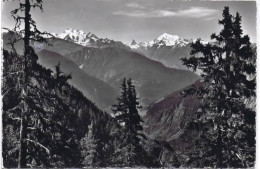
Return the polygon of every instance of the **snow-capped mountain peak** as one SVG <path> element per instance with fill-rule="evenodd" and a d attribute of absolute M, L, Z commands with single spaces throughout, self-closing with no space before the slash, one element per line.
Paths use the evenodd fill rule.
<path fill-rule="evenodd" d="M 57 34 L 58 33 L 53 34 L 54 36 L 55 37 L 69 41 L 79 44 L 83 46 L 94 47 L 99 48 L 112 47 L 125 48 L 129 49 L 129 47 L 121 42 L 119 41 L 115 41 L 111 39 L 105 38 L 105 39 L 97 37 L 95 34 L 91 33 L 92 32 L 87 33 L 82 30 L 77 30 L 69 28 L 67 28 L 64 32 Z"/>
<path fill-rule="evenodd" d="M 87 37 L 91 37 L 90 38 L 98 40 L 99 38 L 94 34 L 90 32 L 88 34 L 87 32 Z"/>
<path fill-rule="evenodd" d="M 164 41 L 166 44 L 170 46 L 175 44 L 175 43 L 180 37 L 177 35 L 173 35 L 165 33 L 163 33 L 163 34 L 158 37 L 158 38 L 153 41 L 157 42 Z"/>
<path fill-rule="evenodd" d="M 142 48 L 153 47 L 161 47 L 165 46 L 170 47 L 180 47 L 185 46 L 190 43 L 190 41 L 185 39 L 180 38 L 178 35 L 174 35 L 166 33 L 163 33 L 163 34 L 159 36 L 155 39 L 147 43 L 148 42 L 141 42 L 137 44 L 130 44 L 129 46 L 133 49 L 137 49 L 141 47 Z"/>
<path fill-rule="evenodd" d="M 91 40 L 94 41 L 98 40 L 99 38 L 95 35 L 94 34 L 89 32 L 90 33 L 86 33 L 82 30 L 76 30 L 71 28 L 67 28 L 64 32 L 57 34 L 52 34 L 56 37 L 62 39 L 68 40 L 85 46 L 89 44 Z"/>
<path fill-rule="evenodd" d="M 151 41 L 150 41 L 148 45 L 151 46 L 160 46 L 158 47 L 165 46 L 184 46 L 188 44 L 189 43 L 188 41 L 181 38 L 177 35 L 167 34 L 169 33 L 164 33 L 157 38 Z"/>
<path fill-rule="evenodd" d="M 129 44 L 130 48 L 135 49 L 139 48 L 140 45 L 135 42 L 137 41 L 133 40 L 132 41 L 130 45 Z"/>

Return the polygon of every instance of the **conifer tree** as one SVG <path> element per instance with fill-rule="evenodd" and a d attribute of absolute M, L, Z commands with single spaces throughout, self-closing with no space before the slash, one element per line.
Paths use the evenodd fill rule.
<path fill-rule="evenodd" d="M 255 60 L 248 35 L 243 36 L 243 32 L 241 26 L 241 17 L 238 12 L 235 17 L 231 15 L 228 6 L 223 9 L 223 19 L 219 20 L 219 24 L 223 26 L 223 28 L 218 35 L 212 34 L 211 39 L 215 40 L 215 42 L 204 45 L 198 40 L 192 46 L 191 57 L 182 59 L 184 64 L 195 71 L 198 69 L 202 70 L 201 77 L 204 82 L 204 86 L 197 88 L 192 88 L 185 91 L 185 95 L 196 95 L 202 98 L 201 104 L 197 113 L 197 119 L 193 119 L 199 128 L 199 136 L 194 151 L 194 155 L 190 158 L 196 167 L 253 167 L 255 159 L 255 110 L 246 105 L 245 100 L 255 97 L 255 68 L 254 64 Z M 199 53 L 203 53 L 202 57 L 194 56 Z"/>
<path fill-rule="evenodd" d="M 50 72 L 36 63 L 37 70 L 33 69 L 29 77 L 31 82 L 27 84 L 29 91 L 25 100 L 28 106 L 28 112 L 24 116 L 26 123 L 25 129 L 26 131 L 26 136 L 24 137 L 26 153 L 26 158 L 25 165 L 28 167 L 60 167 L 73 166 L 77 161 L 77 148 L 75 147 L 77 142 L 77 136 L 75 131 L 76 125 L 75 120 L 77 116 L 71 109 L 71 107 L 56 95 L 50 92 L 54 87 L 49 84 L 54 78 L 47 72 Z M 23 69 L 20 64 L 23 60 L 23 56 L 19 56 L 16 54 L 5 51 L 4 53 L 5 63 L 3 80 L 4 78 L 4 84 L 2 89 L 3 95 L 3 123 L 4 135 L 3 146 L 6 149 L 3 151 L 4 161 L 4 165 L 7 167 L 17 167 L 19 160 L 18 155 L 20 151 L 19 147 L 20 139 L 20 130 L 21 112 L 23 109 L 21 102 L 22 98 L 19 96 L 21 92 L 20 86 L 23 81 L 21 77 L 23 74 Z M 8 140 L 13 140 L 13 144 L 8 143 Z M 41 73 L 34 73 L 37 71 Z"/>
<path fill-rule="evenodd" d="M 61 71 L 61 66 L 60 61 L 55 67 L 56 72 L 55 73 L 56 82 L 60 88 L 63 84 L 65 84 L 69 79 L 73 79 L 72 78 L 71 72 L 70 74 L 67 74 Z"/>
<path fill-rule="evenodd" d="M 137 100 L 137 99 L 135 87 L 132 83 L 132 81 L 133 80 L 129 79 L 127 81 L 127 88 L 128 106 L 128 123 L 126 123 L 130 135 L 129 136 L 130 142 L 135 143 L 133 144 L 138 144 L 140 136 L 144 138 L 146 137 L 141 133 L 138 133 L 143 130 L 143 128 L 141 124 L 143 121 L 138 113 L 138 108 L 142 108 Z"/>
<path fill-rule="evenodd" d="M 146 153 L 142 150 L 141 143 L 141 139 L 146 137 L 141 133 L 143 129 L 141 122 L 143 122 L 138 112 L 138 108 L 141 108 L 137 98 L 136 93 L 135 87 L 132 83 L 132 80 L 130 79 L 123 78 L 121 86 L 121 96 L 118 97 L 118 104 L 113 105 L 113 110 L 115 114 L 115 118 L 121 125 L 123 132 L 120 137 L 121 143 L 117 147 L 118 151 L 120 151 L 120 156 L 119 154 L 118 161 L 119 165 L 124 166 L 129 166 L 131 167 L 141 165 L 145 165 L 145 158 L 143 158 L 143 154 Z"/>
<path fill-rule="evenodd" d="M 124 124 L 127 118 L 128 109 L 127 104 L 128 106 L 127 89 L 126 78 L 123 78 L 121 86 L 121 96 L 117 97 L 118 103 L 117 105 L 113 105 L 113 109 L 112 109 L 115 115 L 115 119 L 121 124 Z"/>
<path fill-rule="evenodd" d="M 29 119 L 30 115 L 34 110 L 30 109 L 29 102 L 31 102 L 27 98 L 30 93 L 28 93 L 28 80 L 29 82 L 28 76 L 31 72 L 31 68 L 33 68 L 38 58 L 33 49 L 30 45 L 30 42 L 44 42 L 48 43 L 42 35 L 51 35 L 46 32 L 42 32 L 37 29 L 36 22 L 32 18 L 30 12 L 32 8 L 38 8 L 43 12 L 42 0 L 24 0 L 24 3 L 20 2 L 19 7 L 11 11 L 11 14 L 16 23 L 15 22 L 15 26 L 12 30 L 5 28 L 14 36 L 11 38 L 9 43 L 14 51 L 15 52 L 14 44 L 22 39 L 24 43 L 24 57 L 22 62 L 23 66 L 23 72 L 21 86 L 21 93 L 19 97 L 21 101 L 19 105 L 21 107 L 20 118 L 20 128 L 19 149 L 18 168 L 26 167 L 28 141 L 36 145 L 40 146 L 45 149 L 46 147 L 39 143 L 39 142 L 28 139 L 28 130 L 27 130 L 29 123 Z M 22 21 L 24 24 L 24 28 L 21 29 Z"/>

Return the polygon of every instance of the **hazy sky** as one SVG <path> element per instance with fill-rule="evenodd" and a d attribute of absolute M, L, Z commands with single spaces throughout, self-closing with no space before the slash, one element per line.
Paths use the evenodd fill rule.
<path fill-rule="evenodd" d="M 58 34 L 67 28 L 79 29 L 87 32 L 91 32 L 102 38 L 111 38 L 115 40 L 120 40 L 126 43 L 130 43 L 134 38 L 137 42 L 144 41 L 150 41 L 164 33 L 176 34 L 183 38 L 201 38 L 204 40 L 209 40 L 210 35 L 215 32 L 218 33 L 221 28 L 218 24 L 218 19 L 222 19 L 222 12 L 225 6 L 229 6 L 232 14 L 234 14 L 238 11 L 242 17 L 242 27 L 245 34 L 249 34 L 252 42 L 256 42 L 256 3 L 253 1 L 217 1 L 213 2 L 207 1 L 192 1 L 156 0 L 70 0 L 44 0 L 44 13 L 39 12 L 39 10 L 33 10 L 32 16 L 37 23 L 40 30 Z M 2 17 L 2 26 L 11 28 L 14 24 L 9 13 L 15 6 L 18 6 L 18 2 L 6 2 L 3 4 Z"/>

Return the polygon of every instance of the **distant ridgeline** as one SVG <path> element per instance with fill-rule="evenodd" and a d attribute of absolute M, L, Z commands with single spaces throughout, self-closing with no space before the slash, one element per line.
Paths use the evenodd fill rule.
<path fill-rule="evenodd" d="M 5 167 L 12 167 L 16 168 L 18 164 L 20 134 L 21 126 L 21 118 L 22 109 L 26 110 L 24 115 L 25 123 L 24 132 L 25 134 L 24 141 L 26 145 L 26 166 L 31 167 L 84 167 L 89 166 L 94 167 L 117 166 L 125 166 L 121 160 L 125 154 L 119 152 L 122 141 L 120 136 L 122 132 L 121 127 L 111 116 L 97 108 L 91 101 L 84 97 L 82 93 L 66 82 L 72 77 L 61 72 L 59 65 L 56 66 L 56 72 L 47 69 L 37 63 L 38 56 L 33 51 L 28 58 L 28 68 L 24 71 L 24 57 L 12 52 L 4 50 L 3 75 L 3 84 L 2 88 L 3 102 L 3 150 L 2 154 Z M 139 161 L 136 160 L 137 164 L 131 164 L 135 166 L 158 167 L 162 165 L 174 166 L 179 165 L 174 156 L 174 152 L 168 144 L 162 142 L 145 139 L 141 143 L 142 149 L 134 153 L 140 154 Z M 25 71 L 26 71 L 27 91 L 24 102 L 22 99 L 23 94 L 22 89 Z M 172 156 L 167 157 L 167 154 Z"/>

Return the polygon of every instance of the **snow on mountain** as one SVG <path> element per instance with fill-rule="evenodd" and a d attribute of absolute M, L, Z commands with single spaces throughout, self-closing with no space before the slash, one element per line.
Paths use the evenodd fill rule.
<path fill-rule="evenodd" d="M 85 33 L 84 31 L 80 30 L 76 30 L 69 28 L 63 32 L 59 34 L 53 34 L 54 36 L 55 37 L 73 42 L 84 46 L 100 48 L 111 47 L 125 48 L 129 49 L 129 46 L 126 45 L 119 41 L 115 41 L 111 39 L 105 38 L 98 38 L 95 34 L 88 32 L 90 33 Z"/>
<path fill-rule="evenodd" d="M 185 41 L 181 39 L 180 38 L 180 37 L 176 35 L 173 35 L 165 33 L 161 35 L 157 38 L 149 42 L 149 46 L 157 45 L 158 46 L 174 46 L 180 44 L 185 44 L 186 41 Z"/>
<path fill-rule="evenodd" d="M 80 30 L 76 30 L 70 28 L 66 29 L 64 32 L 57 34 L 52 34 L 56 37 L 62 39 L 71 41 L 81 45 L 86 46 L 91 44 L 91 41 L 94 42 L 92 41 L 96 42 L 99 38 L 95 35 L 89 32 L 90 33 L 85 33 L 84 31 Z"/>
<path fill-rule="evenodd" d="M 129 46 L 133 49 L 135 49 L 139 48 L 139 43 L 138 45 L 134 39 Z"/>
<path fill-rule="evenodd" d="M 136 50 L 140 48 L 155 47 L 159 48 L 162 47 L 166 46 L 167 47 L 182 47 L 186 46 L 191 43 L 196 41 L 198 39 L 191 39 L 189 40 L 181 38 L 177 35 L 167 34 L 169 33 L 164 33 L 155 39 L 147 43 L 148 42 L 141 42 L 137 44 L 134 44 L 132 43 L 128 46 L 132 49 Z M 208 42 L 201 40 L 202 44 L 207 44 Z"/>

